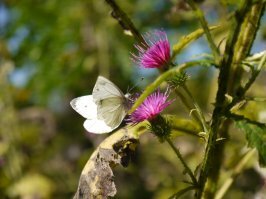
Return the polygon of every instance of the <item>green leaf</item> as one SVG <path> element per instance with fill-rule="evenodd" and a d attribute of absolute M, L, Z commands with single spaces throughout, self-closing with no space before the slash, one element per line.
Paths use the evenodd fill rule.
<path fill-rule="evenodd" d="M 253 148 L 255 147 L 257 149 L 259 156 L 259 162 L 261 166 L 266 166 L 266 126 L 265 124 L 255 123 L 248 122 L 247 120 L 241 120 L 237 122 L 236 121 L 236 126 L 242 130 L 243 130 L 246 136 L 247 142 L 248 140 L 248 145 Z"/>

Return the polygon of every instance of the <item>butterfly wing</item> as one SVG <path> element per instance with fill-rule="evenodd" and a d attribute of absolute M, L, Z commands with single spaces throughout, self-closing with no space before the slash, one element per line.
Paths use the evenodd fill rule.
<path fill-rule="evenodd" d="M 99 134 L 106 133 L 110 132 L 119 126 L 124 118 L 127 112 L 127 108 L 126 104 L 127 100 L 123 93 L 117 86 L 107 79 L 101 76 L 99 76 L 94 87 L 92 95 L 83 96 L 73 99 L 70 103 L 73 109 L 81 115 L 87 119 L 83 125 L 85 129 L 89 132 Z"/>
<path fill-rule="evenodd" d="M 97 80 L 93 89 L 93 94 L 92 92 L 93 98 L 96 104 L 98 104 L 101 100 L 114 97 L 124 97 L 124 95 L 122 91 L 113 83 L 109 80 L 101 76 L 100 75 L 97 79 Z"/>
<path fill-rule="evenodd" d="M 120 124 L 125 116 L 127 111 L 127 107 L 126 104 L 127 100 L 124 95 L 122 91 L 113 83 L 107 79 L 101 76 L 99 76 L 97 80 L 94 88 L 92 93 L 94 101 L 97 105 L 97 110 L 98 118 L 104 120 L 106 124 L 113 128 L 115 128 L 120 125 Z"/>
<path fill-rule="evenodd" d="M 104 120 L 110 127 L 115 128 L 120 125 L 120 124 L 126 115 L 127 111 L 127 110 L 124 104 L 124 98 L 114 97 L 112 98 L 107 98 L 101 101 L 101 105 L 98 105 L 98 109 L 97 110 L 98 114 L 98 118 Z"/>
<path fill-rule="evenodd" d="M 115 129 L 113 128 L 112 128 L 106 124 L 103 120 L 93 119 L 87 119 L 83 124 L 84 127 L 88 132 L 96 134 L 102 134 L 111 132 L 111 131 Z"/>
<path fill-rule="evenodd" d="M 97 106 L 94 101 L 92 95 L 86 95 L 88 96 L 84 96 L 73 99 L 70 103 L 73 109 L 85 118 L 87 119 L 84 123 L 83 125 L 84 127 L 87 131 L 92 133 L 99 134 L 108 133 L 115 129 L 111 127 L 103 120 L 97 118 Z"/>
<path fill-rule="evenodd" d="M 93 100 L 93 96 L 91 95 L 86 95 L 88 96 L 84 96 L 76 98 L 72 100 L 71 100 L 70 104 L 74 110 L 84 117 L 85 118 L 90 119 L 97 118 L 97 106 Z"/>

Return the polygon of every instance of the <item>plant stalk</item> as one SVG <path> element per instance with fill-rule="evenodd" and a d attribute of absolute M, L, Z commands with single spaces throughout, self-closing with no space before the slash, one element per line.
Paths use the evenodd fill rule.
<path fill-rule="evenodd" d="M 217 63 L 219 62 L 220 54 L 219 50 L 215 44 L 209 29 L 208 24 L 201 9 L 198 6 L 193 0 L 186 0 L 186 1 L 193 10 L 195 13 L 200 22 L 201 25 L 206 35 L 207 40 L 210 47 L 212 51 L 215 61 L 215 63 Z"/>
<path fill-rule="evenodd" d="M 190 177 L 194 185 L 197 186 L 198 184 L 197 180 L 194 175 L 190 168 L 189 167 L 184 160 L 179 150 L 178 150 L 170 139 L 171 138 L 166 138 L 167 143 L 168 143 L 173 150 L 177 156 L 178 158 L 181 162 L 185 169 L 187 173 Z"/>
<path fill-rule="evenodd" d="M 228 91 L 229 84 L 228 86 L 229 79 L 231 72 L 231 66 L 233 62 L 234 53 L 235 45 L 237 42 L 241 30 L 241 26 L 243 22 L 252 2 L 251 0 L 247 0 L 242 2 L 240 8 L 235 15 L 235 19 L 232 30 L 227 40 L 224 55 L 220 63 L 220 71 L 218 79 L 218 91 L 217 91 L 215 107 L 213 112 L 212 117 L 211 129 L 209 135 L 204 157 L 203 164 L 199 179 L 199 189 L 195 197 L 199 199 L 201 198 L 212 199 L 216 190 L 217 183 L 220 169 L 221 165 L 221 160 L 223 156 L 223 146 L 218 147 L 216 142 L 221 125 L 225 122 L 224 118 L 224 114 L 226 107 L 226 98 L 225 96 Z M 229 125 L 227 121 L 222 130 L 224 136 L 228 136 L 228 129 Z M 219 166 L 215 169 L 214 165 Z M 215 154 L 218 150 L 219 154 Z M 218 158 L 218 161 L 215 159 Z M 219 162 L 219 164 L 216 163 Z"/>

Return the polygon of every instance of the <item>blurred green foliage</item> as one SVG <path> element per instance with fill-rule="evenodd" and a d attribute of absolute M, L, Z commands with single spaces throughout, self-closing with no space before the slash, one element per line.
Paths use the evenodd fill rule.
<path fill-rule="evenodd" d="M 71 198 L 76 190 L 80 173 L 91 153 L 106 135 L 98 136 L 86 133 L 82 126 L 83 119 L 71 110 L 69 102 L 72 98 L 82 95 L 90 94 L 96 79 L 99 74 L 109 78 L 124 91 L 138 81 L 141 76 L 147 76 L 147 82 L 154 77 L 155 71 L 145 72 L 136 67 L 130 59 L 130 53 L 134 51 L 134 42 L 133 38 L 125 34 L 117 22 L 110 15 L 110 9 L 103 0 L 56 0 L 5 0 L 0 2 L 0 114 L 0 198 Z M 138 152 L 132 164 L 126 169 L 117 168 L 115 172 L 118 193 L 117 198 L 152 198 L 157 199 L 166 198 L 176 191 L 184 186 L 181 166 L 168 146 L 158 143 L 157 139 L 150 135 L 146 135 L 142 138 Z M 154 0 L 140 1 L 133 0 L 127 1 L 119 0 L 118 3 L 129 15 L 142 33 L 156 28 L 165 29 L 168 33 L 172 44 L 176 43 L 180 37 L 200 27 L 193 14 L 183 1 L 175 0 L 164 1 Z M 210 103 L 214 101 L 214 97 L 216 86 L 215 74 L 206 69 L 190 70 L 191 76 L 189 84 L 196 98 L 208 113 L 212 110 Z M 238 1 L 205 1 L 201 5 L 208 19 L 211 24 L 223 22 L 230 13 L 230 9 L 237 7 Z M 196 168 L 201 160 L 198 151 L 203 151 L 203 145 L 196 139 L 190 137 L 177 141 L 179 147 L 191 166 Z M 192 55 L 208 52 L 205 40 L 201 40 L 178 57 L 178 61 L 190 59 Z M 189 114 L 177 100 L 169 111 L 188 118 Z M 233 142 L 243 143 L 232 148 L 233 154 L 240 153 L 245 143 L 241 136 L 232 138 Z M 244 189 L 236 184 L 228 196 L 243 198 L 246 192 L 240 193 Z M 259 83 L 252 92 L 259 95 L 265 94 L 265 80 L 259 78 Z M 265 40 L 259 37 L 266 31 L 264 22 L 258 35 L 258 49 L 265 48 Z M 226 36 L 222 33 L 216 36 L 218 43 Z M 247 191 L 252 195 L 258 190 Z M 233 160 L 228 160 L 229 167 Z M 266 105 L 260 105 L 264 110 Z"/>

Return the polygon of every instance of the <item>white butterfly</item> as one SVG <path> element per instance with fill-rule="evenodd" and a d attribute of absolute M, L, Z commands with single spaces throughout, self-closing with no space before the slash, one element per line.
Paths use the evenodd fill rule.
<path fill-rule="evenodd" d="M 124 95 L 122 91 L 113 83 L 107 79 L 101 76 L 98 76 L 97 80 L 93 89 L 92 95 L 83 96 L 73 99 L 70 103 L 73 109 L 81 115 L 86 118 L 86 119 L 83 125 L 85 129 L 89 132 L 97 134 L 109 133 L 119 126 L 126 115 L 129 107 L 129 94 Z"/>

